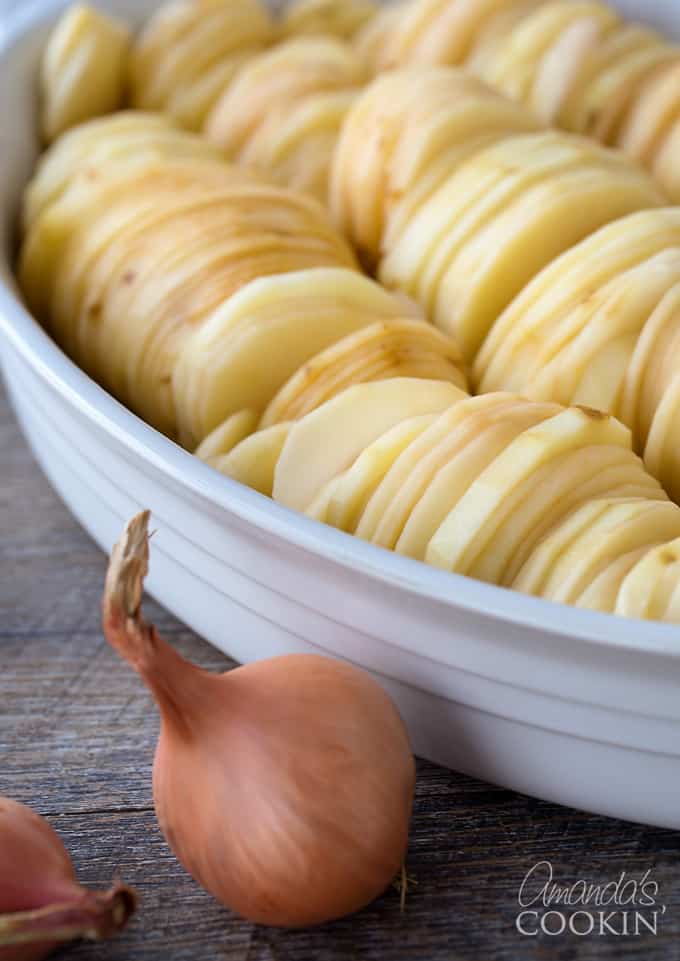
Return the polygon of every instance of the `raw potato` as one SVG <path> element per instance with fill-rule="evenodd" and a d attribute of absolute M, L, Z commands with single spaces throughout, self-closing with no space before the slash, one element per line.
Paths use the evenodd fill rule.
<path fill-rule="evenodd" d="M 420 210 L 382 260 L 378 276 L 388 286 L 401 288 L 420 302 L 439 326 L 456 337 L 467 361 L 472 361 L 496 318 L 518 292 L 549 262 L 602 225 L 640 208 L 659 206 L 662 199 L 651 180 L 621 157 L 580 139 L 553 132 L 508 138 L 470 159 L 462 168 L 449 177 Z"/>
<path fill-rule="evenodd" d="M 195 456 L 212 466 L 216 465 L 224 456 L 229 454 L 238 444 L 256 430 L 259 422 L 259 416 L 256 411 L 245 409 L 232 414 L 206 436 L 194 452 Z"/>
<path fill-rule="evenodd" d="M 253 58 L 242 69 L 206 119 L 205 131 L 209 139 L 221 147 L 228 158 L 260 169 L 284 184 L 308 191 L 325 202 L 328 195 L 328 180 L 332 156 L 344 118 L 366 77 L 363 65 L 351 48 L 340 42 L 326 37 L 300 37 L 281 44 Z"/>
<path fill-rule="evenodd" d="M 523 432 L 483 471 L 445 519 L 428 545 L 427 560 L 437 566 L 463 573 L 473 573 L 482 553 L 487 550 L 499 528 L 513 513 L 521 499 L 523 482 L 550 461 L 571 450 L 579 450 L 596 445 L 630 446 L 630 437 L 625 428 L 612 418 L 593 411 L 570 408 Z"/>
<path fill-rule="evenodd" d="M 516 434 L 556 412 L 557 408 L 545 405 L 517 403 L 517 398 L 499 394 L 465 401 L 441 416 L 427 433 L 401 457 L 369 503 L 359 526 L 358 533 L 375 544 L 424 560 L 427 544 L 443 520 L 479 473 Z"/>
<path fill-rule="evenodd" d="M 537 129 L 537 123 L 528 113 L 499 96 L 484 84 L 462 72 L 448 69 L 423 68 L 386 74 L 369 85 L 349 112 L 336 152 L 331 181 L 331 206 L 337 220 L 369 265 L 376 264 L 382 246 L 392 244 L 390 231 L 398 234 L 397 222 L 405 219 L 406 210 L 411 218 L 438 186 L 472 155 L 501 138 Z"/>
<path fill-rule="evenodd" d="M 131 60 L 131 84 L 133 105 L 141 109 L 166 111 L 183 126 L 193 130 L 200 130 L 209 112 L 236 75 L 242 65 L 272 42 L 275 36 L 275 26 L 267 9 L 256 0 L 171 0 L 158 9 L 148 22 L 134 44 Z"/>
<path fill-rule="evenodd" d="M 123 111 L 79 125 L 61 137 L 41 158 L 36 171 L 24 194 L 22 220 L 23 230 L 27 231 L 47 207 L 61 196 L 73 180 L 84 173 L 93 177 L 103 167 L 120 170 L 122 166 L 141 165 L 165 158 L 219 162 L 223 160 L 221 152 L 202 138 L 176 128 L 169 117 L 161 114 L 138 111 Z"/>
<path fill-rule="evenodd" d="M 465 65 L 503 93 L 532 109 L 537 117 L 575 133 L 589 135 L 606 144 L 622 148 L 651 171 L 672 200 L 680 199 L 680 177 L 674 148 L 680 141 L 680 89 L 676 77 L 680 64 L 680 50 L 651 29 L 624 21 L 618 13 L 597 0 L 548 1 L 538 0 L 407 0 L 385 23 L 379 43 L 368 44 L 368 54 L 373 70 L 419 65 Z"/>
<path fill-rule="evenodd" d="M 353 534 L 367 503 L 394 462 L 407 447 L 433 423 L 437 415 L 427 414 L 405 420 L 383 434 L 363 451 L 348 470 L 328 482 L 307 512 L 311 516 Z"/>
<path fill-rule="evenodd" d="M 350 466 L 365 447 L 398 422 L 421 414 L 434 413 L 445 409 L 465 397 L 465 393 L 451 384 L 413 378 L 397 378 L 352 386 L 294 425 L 284 447 L 276 469 L 273 497 L 290 508 L 306 511 L 327 483 Z"/>
<path fill-rule="evenodd" d="M 350 388 L 292 426 L 274 473 L 273 498 L 350 533 L 448 569 L 551 599 L 613 613 L 627 605 L 638 616 L 680 622 L 680 512 L 630 448 L 630 434 L 617 420 L 594 411 L 533 402 L 508 393 L 453 400 L 436 412 L 413 414 L 417 383 L 386 382 Z M 324 439 L 333 437 L 333 447 L 323 447 Z"/>
<path fill-rule="evenodd" d="M 651 551 L 646 552 L 626 576 L 618 594 L 616 613 L 629 617 L 664 620 L 674 623 L 680 623 L 680 538 L 670 543 L 661 544 Z"/>
<path fill-rule="evenodd" d="M 548 266 L 497 321 L 475 363 L 475 377 L 480 390 L 517 390 L 534 399 L 550 399 L 566 404 L 581 403 L 611 412 L 631 428 L 636 449 L 644 453 L 647 466 L 676 500 L 680 500 L 680 464 L 678 460 L 677 426 L 680 401 L 677 372 L 680 355 L 680 214 L 674 208 L 636 214 L 607 226 Z"/>
<path fill-rule="evenodd" d="M 131 36 L 126 26 L 83 3 L 68 8 L 59 20 L 48 41 L 41 64 L 41 129 L 44 140 L 49 144 L 65 131 L 87 120 L 115 111 L 123 105 L 126 91 L 126 74 Z"/>
<path fill-rule="evenodd" d="M 313 201 L 255 181 L 250 174 L 223 165 L 167 162 L 129 169 L 112 178 L 75 184 L 41 216 L 29 233 L 21 255 L 20 276 L 34 310 L 44 317 L 64 347 L 104 384 L 158 428 L 174 436 L 178 429 L 172 381 L 174 369 L 183 347 L 216 309 L 253 279 L 324 266 L 353 267 L 352 253 Z M 227 411 L 196 438 L 196 444 L 227 415 Z"/>
<path fill-rule="evenodd" d="M 268 497 L 272 496 L 275 468 L 286 440 L 292 427 L 291 423 L 282 423 L 260 430 L 243 439 L 229 452 L 211 462 L 215 469 L 237 481 Z"/>
<path fill-rule="evenodd" d="M 403 376 L 449 381 L 464 390 L 467 386 L 459 351 L 454 342 L 420 320 L 406 320 L 394 319 L 372 323 L 345 337 L 317 355 L 297 371 L 270 402 L 262 418 L 263 425 L 287 419 L 298 419 L 341 391 L 357 383 Z"/>
<path fill-rule="evenodd" d="M 293 0 L 285 7 L 282 26 L 284 35 L 296 35 L 307 34 L 319 36 L 327 36 L 349 41 L 376 16 L 381 6 L 373 0 Z"/>
<path fill-rule="evenodd" d="M 515 583 L 518 589 L 564 603 L 575 603 L 586 588 L 614 559 L 644 548 L 654 548 L 671 537 L 678 537 L 680 533 L 680 517 L 676 505 L 660 500 L 603 498 L 587 505 L 573 515 L 550 536 L 544 540 L 520 573 Z"/>
<path fill-rule="evenodd" d="M 134 104 L 146 108 L 89 121 L 61 138 L 45 156 L 25 197 L 20 275 L 28 302 L 71 356 L 124 402 L 221 473 L 283 504 L 373 543 L 457 573 L 590 609 L 680 622 L 680 512 L 633 450 L 680 500 L 680 372 L 680 220 L 651 179 L 621 155 L 579 136 L 540 129 L 537 115 L 608 143 L 623 142 L 666 182 L 678 133 L 673 85 L 679 54 L 650 31 L 627 25 L 596 0 L 544 4 L 533 0 L 411 0 L 377 15 L 368 1 L 299 0 L 281 26 L 292 38 L 269 50 L 278 28 L 258 0 L 173 0 L 157 13 L 135 43 L 131 71 Z M 389 290 L 359 273 L 353 252 L 315 200 L 266 182 L 265 175 L 329 201 L 335 218 Z M 436 64 L 468 60 L 516 103 L 474 77 Z M 378 78 L 363 91 L 368 64 L 399 65 L 422 64 Z M 464 362 L 474 363 L 477 382 L 496 393 L 468 396 Z M 214 144 L 176 127 L 209 131 Z M 325 21 L 334 37 L 314 35 Z"/>
<path fill-rule="evenodd" d="M 192 447 L 231 414 L 246 406 L 262 413 L 262 427 L 297 418 L 352 383 L 394 376 L 421 376 L 450 381 L 465 389 L 466 381 L 459 352 L 455 343 L 420 320 L 409 320 L 404 302 L 351 269 L 320 268 L 255 279 L 218 308 L 185 344 L 173 371 L 173 388 L 180 437 L 185 446 Z"/>

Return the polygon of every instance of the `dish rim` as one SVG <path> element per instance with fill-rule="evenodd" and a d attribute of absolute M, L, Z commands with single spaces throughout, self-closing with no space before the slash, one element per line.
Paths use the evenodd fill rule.
<path fill-rule="evenodd" d="M 678 626 L 599 613 L 549 601 L 438 569 L 371 544 L 287 508 L 218 473 L 149 425 L 108 393 L 67 357 L 23 304 L 14 275 L 9 251 L 0 250 L 0 329 L 23 359 L 71 406 L 129 452 L 150 463 L 181 487 L 258 529 L 353 572 L 440 605 L 472 613 L 556 637 L 564 636 L 599 648 L 680 657 Z M 0 24 L 0 78 L 8 68 L 7 57 L 14 47 L 59 9 L 67 5 L 68 0 L 33 0 L 15 12 L 3 13 L 4 22 Z M 414 644 L 404 646 L 413 655 L 428 655 Z M 0 217 L 7 204 L 8 198 L 0 196 Z M 18 199 L 12 196 L 9 206 L 13 207 Z"/>

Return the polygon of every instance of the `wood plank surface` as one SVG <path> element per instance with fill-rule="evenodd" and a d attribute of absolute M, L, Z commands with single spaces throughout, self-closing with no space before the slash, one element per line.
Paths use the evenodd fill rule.
<path fill-rule="evenodd" d="M 410 889 L 403 915 L 396 891 L 390 891 L 358 916 L 308 931 L 284 932 L 253 927 L 219 906 L 188 877 L 167 848 L 154 820 L 149 772 L 158 725 L 152 702 L 136 677 L 104 644 L 99 625 L 99 604 L 106 559 L 54 495 L 28 451 L 4 399 L 0 393 L 0 792 L 30 804 L 49 819 L 69 847 L 83 883 L 102 886 L 118 873 L 140 891 L 141 909 L 123 936 L 107 944 L 82 944 L 60 950 L 57 961 L 408 961 L 530 961 L 534 959 L 640 959 L 662 961 L 680 959 L 680 834 L 606 819 L 520 796 L 420 761 L 408 869 L 417 884 Z M 639 879 L 647 870 L 658 885 L 658 902 L 665 907 L 655 935 L 574 934 L 521 936 L 516 929 L 519 886 L 528 869 L 545 858 L 552 863 L 556 880 L 568 885 L 583 877 L 601 885 L 625 876 Z M 149 600 L 148 613 L 186 656 L 211 670 L 225 670 L 231 663 Z"/>

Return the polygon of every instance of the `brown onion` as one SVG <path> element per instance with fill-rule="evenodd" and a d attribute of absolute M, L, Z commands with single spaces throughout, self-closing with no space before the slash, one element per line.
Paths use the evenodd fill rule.
<path fill-rule="evenodd" d="M 135 908 L 136 898 L 132 890 L 121 884 L 115 884 L 106 892 L 89 891 L 79 886 L 69 855 L 60 839 L 47 822 L 25 805 L 0 796 L 0 961 L 41 961 L 60 943 L 80 938 L 101 939 L 122 930 Z"/>
<path fill-rule="evenodd" d="M 273 926 L 302 927 L 342 916 L 363 907 L 385 889 L 403 865 L 415 780 L 414 760 L 405 727 L 389 697 L 368 674 L 347 664 L 318 655 L 290 655 L 267 659 L 217 676 L 194 667 L 173 650 L 143 618 L 140 607 L 148 561 L 148 511 L 130 521 L 112 553 L 103 602 L 104 630 L 109 641 L 136 670 L 153 693 L 161 713 L 161 731 L 154 764 L 154 798 L 159 823 L 176 856 L 197 881 L 225 905 L 249 920 Z"/>

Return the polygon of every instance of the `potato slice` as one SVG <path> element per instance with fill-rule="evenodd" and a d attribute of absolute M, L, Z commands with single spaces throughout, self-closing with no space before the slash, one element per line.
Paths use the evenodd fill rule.
<path fill-rule="evenodd" d="M 219 305 L 254 278 L 325 266 L 354 267 L 354 256 L 316 201 L 253 181 L 252 175 L 220 165 L 175 162 L 135 169 L 86 187 L 76 183 L 41 217 L 27 238 L 21 262 L 22 281 L 33 305 L 44 311 L 60 342 L 102 382 L 158 428 L 172 434 L 176 428 L 172 381 L 174 366 L 186 340 Z M 209 427 L 215 427 L 230 411 L 224 410 Z"/>
<path fill-rule="evenodd" d="M 265 425 L 284 419 L 298 419 L 353 384 L 395 376 L 426 376 L 417 371 L 430 371 L 433 379 L 447 380 L 464 390 L 466 382 L 458 349 L 454 343 L 429 325 L 417 320 L 386 320 L 368 325 L 345 337 L 315 356 L 295 373 L 271 401 L 261 421 Z"/>
<path fill-rule="evenodd" d="M 102 159 L 120 158 L 129 154 L 131 144 L 133 155 L 140 146 L 162 139 L 165 145 L 167 138 L 182 140 L 186 135 L 177 131 L 170 119 L 160 114 L 137 111 L 120 111 L 109 116 L 93 119 L 79 125 L 61 136 L 40 158 L 35 172 L 24 193 L 22 204 L 22 229 L 24 234 L 46 207 L 61 195 L 75 175 L 86 164 L 92 162 L 101 163 Z"/>
<path fill-rule="evenodd" d="M 266 172 L 276 181 L 309 194 L 324 203 L 328 202 L 330 173 L 338 139 L 345 119 L 358 94 L 356 88 L 344 91 L 314 94 L 293 107 L 287 117 L 275 116 L 262 125 L 243 152 L 242 162 Z"/>
<path fill-rule="evenodd" d="M 484 551 L 467 571 L 469 575 L 488 582 L 511 587 L 520 569 L 537 545 L 567 516 L 582 505 L 600 497 L 637 497 L 649 500 L 668 500 L 658 481 L 645 472 L 641 460 L 628 449 L 614 445 L 600 444 L 565 452 L 540 467 L 512 491 L 514 509 L 497 529 L 494 536 L 493 549 Z"/>
<path fill-rule="evenodd" d="M 227 454 L 243 440 L 258 428 L 259 416 L 256 411 L 245 409 L 231 415 L 208 435 L 204 439 L 195 451 L 195 456 L 212 465 L 223 456 Z"/>
<path fill-rule="evenodd" d="M 282 25 L 283 33 L 287 36 L 309 35 L 318 36 L 330 36 L 349 41 L 376 15 L 381 8 L 374 0 L 294 0 L 285 8 Z"/>
<path fill-rule="evenodd" d="M 644 451 L 644 457 L 648 470 L 657 477 L 675 499 L 680 499 L 680 445 L 678 441 L 680 418 L 680 371 L 666 383 L 662 398 L 656 410 Z M 677 352 L 674 359 L 677 365 Z"/>
<path fill-rule="evenodd" d="M 472 159 L 428 200 L 381 264 L 380 277 L 389 286 L 398 286 L 423 304 L 441 328 L 457 336 L 467 360 L 473 358 L 494 319 L 532 277 L 553 258 L 604 223 L 639 207 L 658 205 L 661 197 L 649 178 L 597 147 L 592 154 L 581 141 L 555 133 L 511 138 Z"/>
<path fill-rule="evenodd" d="M 678 600 L 680 580 L 680 537 L 661 544 L 646 552 L 625 578 L 618 593 L 615 612 L 624 616 L 645 619 L 662 620 L 673 623 L 680 623 L 680 610 L 678 606 Z"/>
<path fill-rule="evenodd" d="M 475 38 L 473 46 L 466 61 L 466 66 L 477 75 L 484 77 L 489 74 L 502 51 L 509 37 L 517 26 L 523 22 L 544 5 L 545 0 L 505 0 L 488 20 L 482 25 Z"/>
<path fill-rule="evenodd" d="M 365 68 L 351 48 L 331 37 L 313 37 L 300 37 L 284 42 L 252 59 L 242 70 L 215 107 L 206 124 L 206 135 L 222 148 L 227 156 L 235 158 L 243 157 L 249 143 L 262 125 L 275 115 L 280 123 L 284 122 L 291 109 L 312 95 L 357 87 L 365 81 Z"/>
<path fill-rule="evenodd" d="M 256 0 L 194 0 L 190 3 L 170 3 L 163 5 L 147 23 L 134 45 L 131 62 L 132 105 L 145 109 L 167 110 L 185 127 L 195 130 L 201 129 L 206 115 L 246 58 L 264 48 L 274 38 L 274 24 L 267 10 Z"/>
<path fill-rule="evenodd" d="M 420 0 L 405 6 L 402 15 L 388 37 L 379 62 L 382 68 L 418 63 L 457 64 L 463 63 L 480 31 L 500 11 L 508 6 L 508 0 L 431 0 Z"/>
<path fill-rule="evenodd" d="M 584 515 L 589 517 L 577 535 L 559 553 L 547 572 L 543 574 L 538 592 L 543 598 L 564 603 L 573 603 L 594 579 L 615 560 L 647 545 L 652 547 L 665 540 L 670 540 L 680 536 L 680 508 L 667 501 L 649 501 L 645 499 L 607 499 L 591 502 L 588 510 L 584 508 Z M 525 578 L 520 574 L 514 585 L 518 589 L 524 589 Z M 550 546 L 550 536 L 541 547 L 547 551 Z"/>
<path fill-rule="evenodd" d="M 602 31 L 611 28 L 620 22 L 620 17 L 602 4 L 595 2 L 574 2 L 570 3 L 552 2 L 540 7 L 517 25 L 507 39 L 487 75 L 488 81 L 510 98 L 531 105 L 531 96 L 542 62 L 560 38 L 572 27 L 585 19 L 595 23 Z"/>
<path fill-rule="evenodd" d="M 229 452 L 211 462 L 215 469 L 266 496 L 272 497 L 275 468 L 284 445 L 292 427 L 291 423 L 281 423 L 272 427 L 254 432 L 246 437 Z"/>
<path fill-rule="evenodd" d="M 98 11 L 86 4 L 77 3 L 67 8 L 50 35 L 42 58 L 40 74 L 41 100 L 41 130 L 45 141 L 49 144 L 65 131 L 85 121 L 114 111 L 122 106 L 125 93 L 128 56 L 131 40 L 131 33 L 125 24 Z"/>
<path fill-rule="evenodd" d="M 677 158 L 680 147 L 680 115 L 670 127 L 658 148 L 651 165 L 651 169 L 654 176 L 662 186 L 671 200 L 676 204 L 680 199 L 680 172 L 678 171 Z"/>
<path fill-rule="evenodd" d="M 617 136 L 617 146 L 646 166 L 651 166 L 657 150 L 661 149 L 666 137 L 677 123 L 680 116 L 680 105 L 677 92 L 680 81 L 680 64 L 671 61 L 652 73 L 644 83 L 631 105 L 624 122 Z M 670 192 L 671 198 L 677 202 L 678 196 Z M 669 184 L 664 184 L 667 190 Z"/>
<path fill-rule="evenodd" d="M 331 480 L 322 490 L 308 511 L 308 515 L 353 534 L 358 521 L 368 500 L 396 459 L 410 443 L 432 424 L 437 415 L 426 414 L 400 422 L 380 436 L 363 451 L 349 469 Z"/>
<path fill-rule="evenodd" d="M 517 293 L 548 263 L 603 224 L 641 208 L 658 205 L 660 197 L 649 183 L 641 183 L 636 174 L 617 176 L 615 172 L 595 167 L 564 176 L 553 183 L 539 186 L 494 224 L 488 225 L 463 251 L 450 267 L 438 288 L 434 319 L 442 329 L 450 331 L 456 336 L 467 359 L 472 360 L 497 317 Z"/>
<path fill-rule="evenodd" d="M 468 422 L 472 417 L 479 427 L 485 423 L 484 417 L 492 414 L 495 409 L 505 407 L 515 402 L 514 395 L 497 394 L 474 398 L 468 398 L 451 407 L 435 420 L 422 437 L 417 438 L 394 463 L 369 501 L 358 523 L 356 534 L 366 540 L 373 540 L 377 529 L 391 504 L 405 488 L 413 471 L 420 463 L 425 461 L 440 442 L 456 431 L 459 425 Z"/>
<path fill-rule="evenodd" d="M 535 119 L 516 105 L 510 104 L 481 82 L 460 70 L 420 67 L 390 73 L 379 77 L 360 95 L 347 116 L 337 147 L 331 180 L 330 202 L 337 220 L 356 245 L 369 265 L 375 264 L 390 220 L 403 202 L 409 202 L 411 193 L 428 181 L 430 192 L 468 158 L 471 152 L 506 135 L 538 129 Z"/>
<path fill-rule="evenodd" d="M 611 11 L 598 2 L 563 29 L 552 45 L 545 51 L 534 73 L 529 94 L 525 101 L 545 124 L 558 125 L 562 109 L 587 62 L 602 41 L 603 37 L 614 29 L 621 20 Z"/>
<path fill-rule="evenodd" d="M 628 574 L 640 560 L 650 553 L 650 546 L 646 545 L 619 557 L 608 566 L 588 585 L 584 591 L 574 602 L 575 606 L 603 613 L 615 613 L 620 592 L 623 583 Z"/>
<path fill-rule="evenodd" d="M 466 393 L 448 383 L 410 378 L 395 378 L 388 380 L 361 384 L 348 389 L 299 421 L 293 426 L 276 469 L 274 488 L 274 499 L 292 508 L 305 511 L 328 482 L 351 466 L 362 451 L 382 434 L 401 421 L 423 414 L 440 412 L 465 398 Z"/>
<path fill-rule="evenodd" d="M 571 324 L 569 315 L 551 334 L 545 334 L 545 342 L 537 350 L 534 365 L 527 365 L 526 382 L 522 389 L 531 397 L 549 399 L 565 404 L 581 404 L 614 413 L 635 430 L 635 418 L 627 419 L 622 413 L 623 388 L 638 340 L 645 326 L 666 294 L 680 279 L 680 248 L 663 251 L 633 269 L 622 273 L 589 299 L 590 312 L 574 311 L 578 324 Z"/>
<path fill-rule="evenodd" d="M 610 416 L 586 409 L 569 408 L 525 431 L 510 444 L 505 449 L 475 481 L 441 525 L 429 543 L 426 559 L 436 566 L 466 574 L 475 564 L 483 551 L 487 550 L 499 528 L 516 508 L 521 495 L 522 483 L 542 466 L 565 452 L 601 444 L 630 448 L 630 432 Z"/>
<path fill-rule="evenodd" d="M 629 270 L 668 247 L 680 247 L 680 211 L 669 208 L 639 212 L 606 225 L 546 266 L 515 299 L 495 323 L 475 361 L 474 378 L 481 391 L 504 389 L 522 390 L 524 370 L 532 364 L 537 344 L 542 344 L 558 324 L 574 310 L 588 308 L 588 301 L 593 293 L 624 271 Z"/>
<path fill-rule="evenodd" d="M 231 412 L 245 405 L 263 411 L 291 377 L 300 370 L 297 385 L 309 370 L 305 365 L 326 348 L 354 332 L 374 324 L 379 319 L 400 318 L 404 311 L 403 304 L 366 277 L 346 269 L 318 269 L 255 279 L 216 310 L 185 346 L 173 374 L 173 384 L 182 438 L 202 437 Z M 269 426 L 279 420 L 295 419 L 299 414 L 284 402 L 263 418 L 262 426 Z"/>
<path fill-rule="evenodd" d="M 353 46 L 372 75 L 380 71 L 379 63 L 392 30 L 397 24 L 406 8 L 400 1 L 387 4 L 381 3 L 377 12 L 357 33 L 353 40 Z"/>
<path fill-rule="evenodd" d="M 677 59 L 677 53 L 659 34 L 641 26 L 624 22 L 607 36 L 592 56 L 578 83 L 573 88 L 562 115 L 561 122 L 567 129 L 595 137 L 603 143 L 615 143 L 618 132 L 625 122 L 626 112 L 644 83 L 654 70 Z"/>
<path fill-rule="evenodd" d="M 477 477 L 500 452 L 521 432 L 553 414 L 559 409 L 555 406 L 530 404 L 518 398 L 511 398 L 508 403 L 493 405 L 466 404 L 467 416 L 451 427 L 446 436 L 433 446 L 431 452 L 417 460 L 413 456 L 410 474 L 385 509 L 372 536 L 374 542 L 423 559 L 430 539 L 443 518 L 447 516 Z M 371 509 L 376 510 L 377 498 Z"/>
<path fill-rule="evenodd" d="M 677 369 L 677 361 L 680 354 L 680 276 L 677 282 L 670 288 L 647 320 L 635 347 L 626 375 L 620 405 L 621 419 L 632 426 L 636 438 L 647 439 L 656 412 L 668 384 L 673 378 Z"/>

